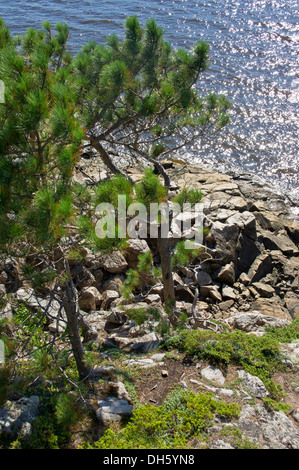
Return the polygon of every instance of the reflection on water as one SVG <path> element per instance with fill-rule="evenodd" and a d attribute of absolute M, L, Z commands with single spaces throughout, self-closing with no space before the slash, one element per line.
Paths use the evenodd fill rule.
<path fill-rule="evenodd" d="M 142 23 L 149 17 L 154 17 L 165 30 L 166 37 L 177 47 L 190 47 L 195 40 L 206 39 L 211 47 L 211 66 L 209 71 L 200 81 L 199 86 L 203 93 L 210 90 L 226 94 L 233 104 L 232 113 L 232 124 L 217 141 L 202 143 L 184 152 L 184 156 L 223 170 L 236 170 L 252 172 L 267 179 L 283 193 L 287 192 L 299 202 L 298 176 L 299 172 L 298 139 L 298 106 L 299 84 L 298 50 L 299 42 L 298 0 L 166 0 L 131 1 L 115 0 L 106 1 L 90 0 L 19 1 L 9 2 L 0 0 L 0 13 L 14 33 L 19 33 L 30 27 L 37 27 L 47 19 L 53 24 L 59 21 L 66 21 L 71 28 L 70 47 L 74 53 L 89 40 L 104 41 L 106 36 L 114 32 L 121 35 L 123 22 L 128 15 L 136 14 Z"/>

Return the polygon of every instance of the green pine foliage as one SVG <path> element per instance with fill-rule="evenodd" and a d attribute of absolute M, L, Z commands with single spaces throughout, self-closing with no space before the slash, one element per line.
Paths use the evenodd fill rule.
<path fill-rule="evenodd" d="M 213 422 L 215 415 L 225 418 L 228 420 L 238 417 L 239 413 L 239 407 L 236 403 L 228 404 L 219 400 L 213 399 L 211 394 L 187 392 L 180 387 L 177 387 L 169 393 L 161 406 L 155 406 L 148 404 L 142 405 L 136 408 L 133 412 L 133 416 L 130 421 L 124 428 L 117 432 L 111 428 L 107 430 L 101 438 L 92 445 L 86 445 L 85 448 L 100 449 L 183 449 L 192 448 L 187 444 L 191 439 L 198 438 L 200 441 L 205 439 L 206 433 Z"/>

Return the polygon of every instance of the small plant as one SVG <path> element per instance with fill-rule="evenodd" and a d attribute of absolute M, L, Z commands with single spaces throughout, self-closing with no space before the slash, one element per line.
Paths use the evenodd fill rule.
<path fill-rule="evenodd" d="M 202 199 L 202 192 L 199 190 L 195 188 L 196 189 L 190 189 L 184 188 L 171 200 L 176 203 L 178 203 L 182 208 L 184 203 L 188 203 L 193 204 L 200 203 Z"/>
<path fill-rule="evenodd" d="M 136 197 L 138 201 L 146 206 L 146 208 L 149 208 L 150 203 L 160 203 L 166 201 L 167 197 L 167 190 L 160 182 L 158 176 L 154 174 L 152 169 L 148 168 L 144 170 L 144 175 L 141 181 L 135 185 Z"/>
<path fill-rule="evenodd" d="M 149 404 L 141 405 L 134 410 L 132 418 L 126 426 L 118 432 L 109 428 L 101 438 L 92 445 L 86 445 L 87 448 L 104 449 L 125 449 L 129 448 L 140 449 L 178 449 L 188 448 L 188 441 L 193 438 L 203 436 L 212 424 L 215 416 L 221 416 L 230 419 L 236 418 L 239 414 L 239 407 L 236 403 L 228 404 L 218 400 L 214 400 L 210 394 L 201 393 L 197 395 L 192 392 L 186 392 L 181 387 L 177 387 L 168 395 L 161 406 L 155 407 Z"/>
<path fill-rule="evenodd" d="M 189 265 L 192 261 L 192 260 L 196 259 L 203 249 L 202 248 L 191 250 L 186 248 L 185 245 L 185 241 L 179 241 L 176 245 L 172 258 L 172 269 L 175 270 L 179 269 L 181 267 L 185 267 Z"/>
<path fill-rule="evenodd" d="M 127 272 L 127 277 L 121 288 L 121 293 L 125 298 L 129 297 L 131 293 L 139 291 L 139 292 L 155 284 L 160 279 L 161 275 L 160 269 L 155 267 L 153 263 L 152 255 L 150 251 L 139 255 L 137 269 L 130 268 Z"/>

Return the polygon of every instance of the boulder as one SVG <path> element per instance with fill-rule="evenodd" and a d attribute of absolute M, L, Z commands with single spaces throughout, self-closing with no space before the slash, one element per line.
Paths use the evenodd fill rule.
<path fill-rule="evenodd" d="M 99 259 L 100 263 L 100 268 L 102 268 L 107 271 L 115 274 L 124 272 L 128 268 L 128 264 L 125 258 L 122 253 L 118 252 L 114 252 L 110 254 L 106 254 L 102 255 Z"/>
<path fill-rule="evenodd" d="M 273 297 L 268 299 L 262 298 L 260 298 L 254 301 L 252 305 L 252 309 L 258 311 L 264 315 L 270 316 L 281 319 L 286 320 L 292 320 L 291 316 L 285 308 L 281 307 L 279 303 L 280 299 L 275 297 Z"/>
<path fill-rule="evenodd" d="M 107 290 L 103 292 L 102 297 L 101 308 L 105 310 L 109 310 L 110 307 L 112 302 L 117 299 L 119 298 L 119 293 L 115 290 Z"/>
<path fill-rule="evenodd" d="M 271 286 L 268 284 L 267 284 L 260 282 L 255 282 L 254 281 L 253 286 L 261 297 L 266 297 L 264 298 L 272 297 L 275 293 L 275 289 Z"/>
<path fill-rule="evenodd" d="M 245 212 L 235 212 L 235 214 L 229 217 L 226 221 L 227 224 L 232 224 L 238 226 L 244 233 L 246 235 L 250 238 L 254 240 L 255 240 L 257 236 L 256 229 L 256 220 L 255 215 L 248 211 L 243 211 Z"/>
<path fill-rule="evenodd" d="M 263 398 L 269 395 L 269 393 L 266 388 L 264 384 L 260 378 L 244 371 L 245 370 L 240 370 L 242 371 L 238 371 L 238 377 L 242 379 L 245 386 L 252 392 L 255 397 L 259 398 Z"/>
<path fill-rule="evenodd" d="M 263 231 L 262 234 L 264 244 L 267 249 L 272 250 L 279 250 L 285 255 L 294 255 L 299 256 L 299 251 L 297 247 L 290 239 L 287 235 L 281 234 L 276 235 L 271 232 L 267 231 Z"/>
<path fill-rule="evenodd" d="M 222 296 L 225 300 L 226 299 L 236 300 L 237 296 L 234 289 L 232 287 L 225 285 L 223 285 L 222 290 Z"/>
<path fill-rule="evenodd" d="M 236 247 L 238 239 L 239 233 L 239 229 L 237 225 L 231 224 L 225 224 L 217 221 L 212 224 L 211 230 L 206 239 L 206 243 L 208 248 L 212 248 L 215 252 L 214 259 L 221 259 L 221 265 L 227 264 L 234 260 L 236 256 Z"/>
<path fill-rule="evenodd" d="M 125 258 L 128 264 L 128 267 L 135 269 L 136 269 L 138 263 L 138 259 L 139 255 L 144 253 L 148 251 L 150 251 L 150 249 L 145 239 L 140 239 L 134 238 L 136 239 L 131 239 L 128 241 L 128 245 L 126 249 L 126 251 Z"/>
<path fill-rule="evenodd" d="M 202 377 L 208 380 L 216 383 L 220 385 L 223 385 L 225 382 L 225 378 L 222 373 L 221 370 L 212 366 L 207 366 L 209 367 L 203 368 L 200 372 Z"/>
<path fill-rule="evenodd" d="M 213 281 L 212 280 L 211 276 L 207 273 L 203 271 L 197 270 L 196 269 L 194 276 L 196 281 L 199 286 L 206 286 L 212 284 Z"/>
<path fill-rule="evenodd" d="M 201 286 L 200 289 L 200 295 L 204 297 L 208 297 L 220 302 L 222 301 L 222 297 L 219 291 L 219 287 L 215 285 L 211 285 L 213 286 Z"/>
<path fill-rule="evenodd" d="M 7 434 L 13 435 L 19 432 L 24 433 L 21 431 L 25 431 L 26 435 L 30 434 L 31 428 L 30 423 L 37 417 L 38 413 L 39 405 L 40 401 L 38 396 L 32 396 L 28 398 L 23 397 L 17 401 L 7 401 L 5 404 L 3 409 L 0 409 L 0 432 Z"/>
<path fill-rule="evenodd" d="M 234 263 L 232 262 L 228 264 L 227 264 L 221 268 L 220 269 L 215 279 L 216 279 L 216 281 L 225 283 L 231 285 L 235 282 L 235 274 Z"/>
<path fill-rule="evenodd" d="M 112 422 L 116 421 L 120 421 L 126 417 L 130 417 L 133 411 L 133 407 L 129 404 L 127 400 L 119 399 L 115 397 L 109 397 L 104 400 L 98 401 L 99 407 L 96 411 L 96 415 L 100 422 L 105 425 L 109 425 Z"/>
<path fill-rule="evenodd" d="M 269 273 L 272 272 L 272 264 L 271 257 L 269 253 L 262 253 L 254 260 L 248 272 L 248 276 L 250 280 L 250 282 L 256 282 L 260 280 L 264 277 Z"/>
<path fill-rule="evenodd" d="M 269 412 L 261 405 L 244 405 L 239 418 L 238 426 L 241 431 L 244 431 L 249 439 L 267 449 L 299 449 L 299 433 L 298 429 L 291 419 L 285 415 L 282 411 L 275 411 Z"/>
<path fill-rule="evenodd" d="M 243 314 L 238 313 L 228 318 L 227 321 L 228 325 L 246 332 L 248 333 L 258 331 L 265 331 L 264 326 L 272 326 L 278 328 L 283 327 L 289 324 L 290 322 L 289 320 L 281 319 L 273 317 L 274 316 L 265 315 L 257 311 L 250 311 L 252 312 L 242 313 Z"/>
<path fill-rule="evenodd" d="M 102 297 L 102 296 L 96 287 L 92 286 L 88 288 L 83 290 L 83 291 L 80 295 L 78 300 L 80 309 L 84 310 L 85 311 L 95 310 L 101 305 Z"/>

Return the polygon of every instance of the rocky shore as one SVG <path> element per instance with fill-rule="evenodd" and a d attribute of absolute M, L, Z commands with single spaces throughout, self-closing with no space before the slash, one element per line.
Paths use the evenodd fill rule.
<path fill-rule="evenodd" d="M 186 328 L 192 329 L 219 328 L 223 325 L 231 330 L 239 330 L 262 337 L 267 326 L 279 328 L 289 324 L 299 316 L 299 223 L 294 218 L 291 207 L 283 198 L 269 189 L 251 181 L 248 175 L 234 176 L 212 172 L 194 165 L 172 161 L 165 165 L 171 178 L 170 197 L 183 187 L 202 190 L 204 210 L 204 225 L 208 230 L 204 243 L 206 248 L 197 264 L 179 269 L 174 275 L 177 313 L 186 314 Z M 92 340 L 102 345 L 111 346 L 130 355 L 125 366 L 158 370 L 159 380 L 170 380 L 172 374 L 171 361 L 157 349 L 163 344 L 163 338 L 155 329 L 155 318 L 139 325 L 130 315 L 131 310 L 155 308 L 167 322 L 163 301 L 163 285 L 158 283 L 145 295 L 124 300 L 121 296 L 121 287 L 125 280 L 128 269 L 136 266 L 138 255 L 150 250 L 146 240 L 132 240 L 127 251 L 95 256 L 86 249 L 83 261 L 69 259 L 79 296 L 79 304 L 82 315 L 82 332 L 85 342 Z M 234 425 L 257 444 L 265 448 L 299 448 L 299 391 L 298 384 L 299 342 L 281 344 L 297 385 L 290 393 L 291 412 L 287 415 L 281 411 L 267 411 L 259 400 L 268 394 L 258 378 L 239 370 L 234 371 L 234 378 L 241 380 L 237 395 L 242 407 L 241 417 Z M 33 311 L 47 307 L 48 327 L 50 332 L 65 331 L 65 318 L 56 299 L 49 304 L 49 297 L 36 292 L 23 282 L 17 259 L 5 259 L 0 264 L 0 293 L 5 298 L 9 294 L 9 300 L 0 315 L 9 318 L 13 315 L 15 302 L 23 302 Z M 97 399 L 96 414 L 100 422 L 106 424 L 125 416 L 131 416 L 134 405 L 123 383 L 110 379 L 111 391 L 110 396 Z M 229 401 L 237 394 L 227 386 L 228 380 L 221 371 L 207 364 L 201 364 L 192 368 L 193 378 L 176 381 L 184 387 L 208 390 Z M 107 174 L 95 158 L 87 154 L 81 161 L 75 176 L 76 182 L 87 183 L 106 178 Z M 219 421 L 213 427 L 210 448 L 233 448 L 230 442 L 218 436 L 225 424 Z M 20 421 L 17 401 L 11 413 L 0 410 L 0 428 L 11 429 L 15 423 L 13 415 Z M 125 169 L 132 179 L 137 182 L 142 176 L 142 167 L 135 165 Z M 113 374 L 113 360 L 99 367 L 99 373 Z M 248 397 L 256 403 L 245 404 Z M 197 312 L 194 316 L 194 304 Z"/>

